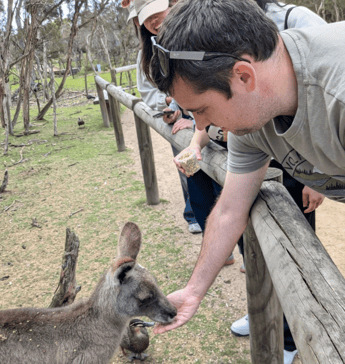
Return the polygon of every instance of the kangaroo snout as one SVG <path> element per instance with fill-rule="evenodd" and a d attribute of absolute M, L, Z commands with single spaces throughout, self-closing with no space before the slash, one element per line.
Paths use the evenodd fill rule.
<path fill-rule="evenodd" d="M 159 311 L 157 308 L 155 311 L 153 306 L 152 309 L 156 312 L 151 316 L 152 315 L 147 316 L 150 317 L 153 321 L 165 324 L 171 323 L 175 317 L 177 313 L 177 309 L 170 303 L 166 297 L 164 297 L 164 302 L 161 302 L 159 306 L 160 307 Z"/>

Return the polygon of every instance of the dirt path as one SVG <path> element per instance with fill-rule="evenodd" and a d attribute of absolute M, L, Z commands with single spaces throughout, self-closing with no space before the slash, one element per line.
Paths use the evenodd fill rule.
<path fill-rule="evenodd" d="M 170 144 L 162 137 L 151 129 L 151 130 L 160 198 L 171 202 L 163 207 L 170 215 L 174 217 L 176 225 L 182 228 L 186 232 L 185 239 L 193 244 L 186 244 L 186 256 L 192 260 L 196 260 L 200 249 L 201 239 L 201 234 L 193 235 L 188 232 L 188 227 L 182 215 L 184 207 L 184 203 L 180 184 L 177 171 L 172 161 L 173 157 Z M 324 203 L 318 208 L 316 218 L 317 234 L 341 272 L 345 275 L 345 231 L 344 227 L 345 219 L 345 204 L 336 203 L 325 198 Z M 246 312 L 245 275 L 240 273 L 239 270 L 242 260 L 237 248 L 234 253 L 236 261 L 234 265 L 223 268 L 214 285 L 224 285 L 224 283 L 229 283 L 229 289 L 224 290 L 228 296 L 230 302 L 229 306 L 236 317 L 241 318 Z M 135 162 L 134 169 L 142 179 L 141 166 L 133 115 L 131 111 L 126 110 L 122 117 L 122 121 L 125 137 L 126 147 L 132 149 Z M 248 338 L 242 338 L 241 343 L 249 348 L 249 342 Z M 297 356 L 293 364 L 302 363 Z"/>

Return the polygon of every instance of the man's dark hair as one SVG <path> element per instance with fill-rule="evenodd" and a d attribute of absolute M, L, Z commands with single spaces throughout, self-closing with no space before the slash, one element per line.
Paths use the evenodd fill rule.
<path fill-rule="evenodd" d="M 274 22 L 270 20 L 255 2 L 251 0 L 181 0 L 172 9 L 163 24 L 157 37 L 157 43 L 168 50 L 181 51 L 203 51 L 229 53 L 235 56 L 245 58 L 245 54 L 252 56 L 255 61 L 266 61 L 275 50 L 278 43 L 278 30 Z M 154 55 L 151 61 L 152 80 L 160 90 L 168 94 L 172 94 L 173 82 L 177 77 L 181 77 L 184 81 L 191 85 L 196 93 L 202 93 L 210 89 L 216 90 L 222 93 L 229 99 L 232 95 L 230 81 L 233 67 L 237 60 L 229 57 L 219 57 L 206 61 L 170 60 L 170 77 L 164 78 L 160 73 L 158 57 Z"/>

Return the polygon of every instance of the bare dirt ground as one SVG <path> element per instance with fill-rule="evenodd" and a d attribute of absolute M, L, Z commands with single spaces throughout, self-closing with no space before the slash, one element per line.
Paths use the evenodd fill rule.
<path fill-rule="evenodd" d="M 200 247 L 202 238 L 200 234 L 192 235 L 188 232 L 188 227 L 182 215 L 184 204 L 181 187 L 179 180 L 177 171 L 172 161 L 173 157 L 170 145 L 164 138 L 151 129 L 151 130 L 160 197 L 171 202 L 163 207 L 175 220 L 176 225 L 182 228 L 185 232 L 187 241 L 192 241 L 192 247 L 186 246 L 186 256 L 192 260 L 196 260 Z M 345 232 L 344 228 L 345 218 L 345 205 L 325 199 L 322 205 L 318 208 L 316 217 L 317 231 L 318 236 L 343 275 L 345 274 Z M 236 261 L 234 265 L 223 268 L 215 283 L 213 284 L 221 286 L 228 285 L 228 289 L 222 291 L 228 295 L 229 309 L 233 311 L 235 316 L 238 318 L 242 317 L 246 312 L 245 274 L 240 273 L 239 269 L 242 263 L 242 259 L 236 247 L 235 253 L 234 251 Z M 126 110 L 122 117 L 123 126 L 125 137 L 126 147 L 133 150 L 133 156 L 135 160 L 134 170 L 142 177 L 142 173 L 133 115 L 130 110 Z M 248 338 L 240 338 L 240 345 L 245 345 L 249 350 L 249 342 Z M 302 363 L 297 356 L 294 361 L 294 364 Z"/>

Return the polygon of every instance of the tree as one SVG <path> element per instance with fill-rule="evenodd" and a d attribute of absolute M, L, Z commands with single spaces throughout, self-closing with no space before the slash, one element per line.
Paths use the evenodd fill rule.
<path fill-rule="evenodd" d="M 11 125 L 10 104 L 10 94 L 8 84 L 8 77 L 11 66 L 9 63 L 9 59 L 8 55 L 10 38 L 11 32 L 11 26 L 13 15 L 13 0 L 8 0 L 8 13 L 6 26 L 5 31 L 2 35 L 0 39 L 0 104 L 0 108 L 2 121 L 2 125 L 6 128 L 6 138 L 5 143 L 4 154 L 8 154 L 8 139 L 9 135 L 12 131 Z"/>
<path fill-rule="evenodd" d="M 70 36 L 68 44 L 66 62 L 66 68 L 61 82 L 55 94 L 56 100 L 61 96 L 65 82 L 69 73 L 71 69 L 72 53 L 74 40 L 78 32 L 78 30 L 84 27 L 88 24 L 94 19 L 98 17 L 106 8 L 110 1 L 111 0 L 101 0 L 100 4 L 97 1 L 93 0 L 93 8 L 94 10 L 88 18 L 80 25 L 77 24 L 80 19 L 81 11 L 83 5 L 87 5 L 86 9 L 89 10 L 89 3 L 85 0 L 75 0 L 73 16 L 71 22 L 71 27 Z M 37 116 L 37 120 L 42 120 L 52 104 L 53 100 L 52 97 L 42 110 Z"/>

